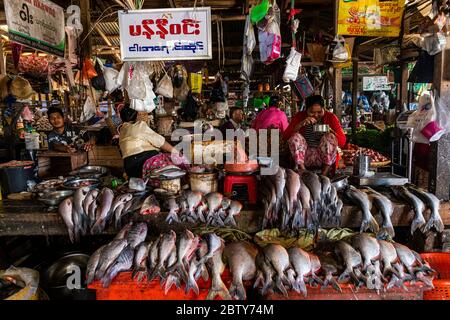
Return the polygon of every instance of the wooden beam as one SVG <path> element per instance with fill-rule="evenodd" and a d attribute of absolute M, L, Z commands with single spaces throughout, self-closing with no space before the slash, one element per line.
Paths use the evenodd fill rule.
<path fill-rule="evenodd" d="M 5 41 L 2 40 L 0 44 L 0 73 L 1 75 L 5 75 L 7 74 L 6 69 L 6 56 L 3 49 L 4 49 Z"/>
<path fill-rule="evenodd" d="M 80 38 L 84 40 L 81 47 L 82 52 L 84 57 L 91 57 L 92 55 L 92 41 L 91 36 L 89 33 L 91 29 L 91 17 L 90 13 L 91 9 L 89 0 L 80 0 L 81 22 L 83 26 L 83 32 Z"/>
<path fill-rule="evenodd" d="M 212 20 L 213 22 L 220 21 L 244 21 L 246 20 L 246 16 L 244 15 L 224 16 L 216 15 L 212 15 Z"/>
<path fill-rule="evenodd" d="M 352 95 L 352 135 L 354 139 L 356 135 L 357 108 L 358 108 L 357 94 L 358 90 L 358 64 L 359 60 L 358 55 L 358 49 L 359 45 L 355 44 L 353 54 L 352 60 L 353 62 L 353 66 Z"/>
<path fill-rule="evenodd" d="M 334 108 L 334 112 L 340 121 L 341 120 L 343 111 L 342 104 L 342 71 L 341 69 L 337 69 L 335 68 L 333 72 L 333 92 Z"/>

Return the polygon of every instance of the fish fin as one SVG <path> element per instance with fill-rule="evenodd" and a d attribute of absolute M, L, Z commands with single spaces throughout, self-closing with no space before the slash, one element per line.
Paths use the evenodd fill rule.
<path fill-rule="evenodd" d="M 342 282 L 341 283 L 345 282 L 350 275 L 348 271 L 344 271 L 338 278 L 338 282 Z"/>
<path fill-rule="evenodd" d="M 444 225 L 440 217 L 436 218 L 436 217 L 431 216 L 425 226 L 423 232 L 425 232 L 432 229 L 433 227 L 439 233 L 441 233 L 444 229 Z"/>
<path fill-rule="evenodd" d="M 195 280 L 190 278 L 189 278 L 187 283 L 186 284 L 185 293 L 188 294 L 191 289 L 197 294 L 195 295 L 199 295 L 199 288 Z"/>
<path fill-rule="evenodd" d="M 104 225 L 105 223 L 104 219 L 98 219 L 94 224 L 91 229 L 91 232 L 93 235 L 101 233 L 104 229 Z"/>
<path fill-rule="evenodd" d="M 236 298 L 239 300 L 246 300 L 246 292 L 244 287 L 242 283 L 237 284 L 233 283 L 232 283 L 229 290 L 229 293 L 231 297 Z"/>
<path fill-rule="evenodd" d="M 311 276 L 314 281 L 321 285 L 323 285 L 323 280 L 318 277 L 315 273 L 314 274 L 313 272 Z"/>
<path fill-rule="evenodd" d="M 159 269 L 155 266 L 151 271 L 150 270 L 147 278 L 148 282 L 150 282 L 158 275 L 160 275 Z"/>
<path fill-rule="evenodd" d="M 307 297 L 307 292 L 306 285 L 303 279 L 300 279 L 296 281 L 296 285 L 298 289 L 298 291 L 296 291 L 302 293 L 304 297 Z"/>
<path fill-rule="evenodd" d="M 333 288 L 337 291 L 341 293 L 342 293 L 342 289 L 341 287 L 334 277 L 331 277 L 330 281 Z"/>
<path fill-rule="evenodd" d="M 214 300 L 215 297 L 218 296 L 223 300 L 232 300 L 232 299 L 229 292 L 227 288 L 223 282 L 220 283 L 220 288 L 217 288 L 213 290 L 212 288 L 210 289 L 206 298 L 208 300 Z"/>
<path fill-rule="evenodd" d="M 414 219 L 411 223 L 411 234 L 412 236 L 417 229 L 418 229 L 422 231 L 422 232 L 426 232 L 427 230 L 427 225 L 424 223 L 426 223 L 422 215 L 415 217 Z"/>
<path fill-rule="evenodd" d="M 383 277 L 386 277 L 388 273 L 389 272 L 394 275 L 398 278 L 400 279 L 401 277 L 398 271 L 394 268 L 390 266 L 389 267 L 385 267 L 383 271 Z"/>
<path fill-rule="evenodd" d="M 165 283 L 164 290 L 164 294 L 167 295 L 169 291 L 174 284 L 176 284 L 176 277 L 173 275 L 169 275 Z"/>
<path fill-rule="evenodd" d="M 201 273 L 202 278 L 205 282 L 209 280 L 209 275 L 208 271 L 206 267 L 203 267 Z"/>
<path fill-rule="evenodd" d="M 264 277 L 261 271 L 259 270 L 258 269 L 256 274 L 254 283 L 253 288 L 257 288 L 258 287 L 262 284 L 264 283 Z"/>

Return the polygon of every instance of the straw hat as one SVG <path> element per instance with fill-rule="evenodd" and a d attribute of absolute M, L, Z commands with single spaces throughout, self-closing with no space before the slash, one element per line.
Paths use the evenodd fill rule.
<path fill-rule="evenodd" d="M 21 100 L 29 99 L 32 95 L 36 93 L 32 88 L 28 80 L 25 79 L 19 76 L 18 76 L 11 81 L 10 87 L 10 93 L 18 99 Z"/>
<path fill-rule="evenodd" d="M 8 95 L 8 76 L 6 75 L 0 75 L 0 100 L 1 100 L 5 99 Z"/>

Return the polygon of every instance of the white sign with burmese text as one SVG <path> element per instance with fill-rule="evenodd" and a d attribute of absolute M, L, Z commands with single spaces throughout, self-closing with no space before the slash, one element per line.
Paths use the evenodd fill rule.
<path fill-rule="evenodd" d="M 196 8 L 177 8 L 124 11 L 118 11 L 120 34 L 121 58 L 125 61 L 175 60 L 212 59 L 211 36 L 211 11 L 210 7 L 198 7 Z"/>

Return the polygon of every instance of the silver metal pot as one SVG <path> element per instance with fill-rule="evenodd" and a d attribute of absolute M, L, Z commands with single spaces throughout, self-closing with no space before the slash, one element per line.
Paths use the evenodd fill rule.
<path fill-rule="evenodd" d="M 330 128 L 328 124 L 315 124 L 313 127 L 313 131 L 316 132 L 326 133 L 330 131 Z"/>
<path fill-rule="evenodd" d="M 341 190 L 348 186 L 348 176 L 342 176 L 332 181 L 332 185 L 338 190 Z"/>

